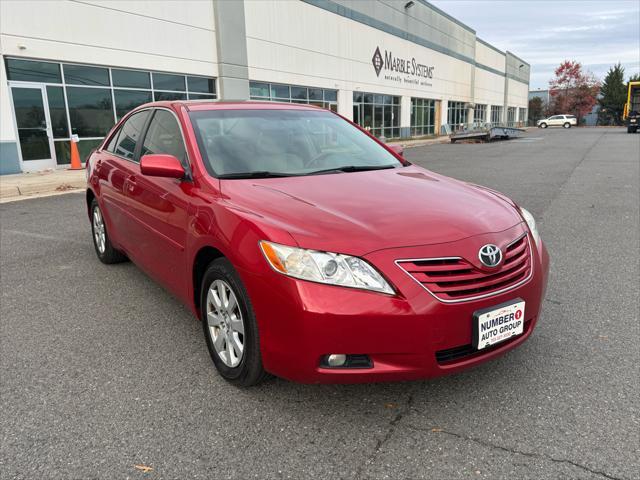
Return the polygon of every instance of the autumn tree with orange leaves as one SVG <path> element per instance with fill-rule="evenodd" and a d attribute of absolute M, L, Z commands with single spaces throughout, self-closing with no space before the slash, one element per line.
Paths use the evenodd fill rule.
<path fill-rule="evenodd" d="M 600 89 L 600 84 L 590 72 L 584 72 L 581 63 L 574 61 L 565 60 L 555 71 L 555 76 L 550 82 L 549 87 L 551 99 L 550 109 L 552 114 L 574 114 L 579 120 L 590 112 L 596 103 L 598 94 Z"/>

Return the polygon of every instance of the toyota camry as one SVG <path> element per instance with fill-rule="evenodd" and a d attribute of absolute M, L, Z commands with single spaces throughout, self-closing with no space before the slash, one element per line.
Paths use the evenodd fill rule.
<path fill-rule="evenodd" d="M 499 192 L 434 173 L 404 160 L 401 150 L 383 143 L 336 113 L 306 105 L 247 102 L 226 103 L 177 101 L 146 104 L 125 115 L 88 159 L 86 201 L 97 258 L 107 265 L 130 259 L 188 306 L 201 323 L 211 359 L 222 377 L 241 386 L 256 384 L 270 374 L 305 383 L 342 383 L 420 379 L 455 372 L 490 360 L 521 344 L 530 336 L 539 317 L 547 280 L 549 257 L 532 215 Z"/>

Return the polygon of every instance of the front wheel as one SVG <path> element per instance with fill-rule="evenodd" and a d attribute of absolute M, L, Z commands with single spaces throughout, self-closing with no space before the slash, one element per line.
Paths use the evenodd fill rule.
<path fill-rule="evenodd" d="M 96 199 L 94 198 L 91 203 L 92 234 L 95 251 L 99 259 L 102 263 L 109 264 L 119 263 L 127 260 L 126 256 L 112 246 L 102 212 Z"/>
<path fill-rule="evenodd" d="M 571 124 L 569 122 L 565 122 L 567 123 L 564 123 L 563 127 L 566 129 L 567 129 L 571 128 Z"/>
<path fill-rule="evenodd" d="M 206 343 L 214 365 L 223 378 L 236 385 L 245 387 L 260 383 L 268 376 L 262 365 L 257 324 L 249 297 L 237 273 L 231 263 L 225 259 L 218 259 L 210 264 L 204 275 L 201 287 L 201 300 L 200 304 L 201 316 Z"/>
<path fill-rule="evenodd" d="M 627 128 L 627 133 L 636 133 L 637 129 L 637 127 L 633 127 L 629 126 Z"/>
<path fill-rule="evenodd" d="M 544 123 L 544 122 L 540 124 L 540 128 L 546 129 L 548 125 L 546 124 L 548 123 Z"/>

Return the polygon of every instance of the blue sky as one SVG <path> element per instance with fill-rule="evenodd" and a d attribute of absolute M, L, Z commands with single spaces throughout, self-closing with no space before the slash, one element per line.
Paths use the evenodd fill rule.
<path fill-rule="evenodd" d="M 577 60 L 600 79 L 604 77 L 610 66 L 618 62 L 622 62 L 627 77 L 640 71 L 640 0 L 503 0 L 499 1 L 477 0 L 430 0 L 432 4 L 476 30 L 478 36 L 502 50 L 509 50 L 531 64 L 531 89 L 546 88 L 555 68 L 565 59 Z"/>

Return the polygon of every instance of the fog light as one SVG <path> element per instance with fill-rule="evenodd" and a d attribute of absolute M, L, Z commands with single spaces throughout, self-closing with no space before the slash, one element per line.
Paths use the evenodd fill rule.
<path fill-rule="evenodd" d="M 338 367 L 343 366 L 346 362 L 347 358 L 347 354 L 331 354 L 326 357 L 326 358 L 328 366 L 333 367 Z"/>

